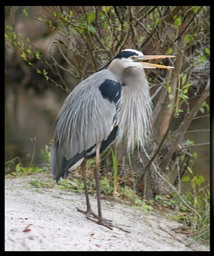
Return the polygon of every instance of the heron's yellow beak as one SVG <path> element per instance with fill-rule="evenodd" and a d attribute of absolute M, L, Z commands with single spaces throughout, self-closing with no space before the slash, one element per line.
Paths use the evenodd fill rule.
<path fill-rule="evenodd" d="M 158 64 L 156 64 L 145 62 L 143 61 L 148 60 L 154 60 L 170 58 L 174 58 L 176 56 L 170 55 L 145 55 L 142 57 L 137 57 L 133 60 L 136 62 L 141 62 L 141 63 L 144 69 L 145 68 L 157 68 L 168 69 L 172 69 L 175 67 L 171 66 L 167 66 Z"/>

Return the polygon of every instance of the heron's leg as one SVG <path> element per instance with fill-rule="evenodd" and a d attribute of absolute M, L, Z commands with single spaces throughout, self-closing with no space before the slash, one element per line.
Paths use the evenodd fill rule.
<path fill-rule="evenodd" d="M 83 213 L 87 215 L 88 217 L 91 213 L 95 218 L 99 218 L 98 217 L 91 209 L 91 208 L 88 192 L 87 183 L 86 168 L 87 159 L 85 158 L 82 163 L 81 166 L 82 174 L 84 182 L 85 191 L 86 201 L 87 210 L 86 211 L 80 210 L 81 209 L 77 208 L 78 211 Z"/>
<path fill-rule="evenodd" d="M 102 217 L 101 205 L 100 196 L 99 177 L 100 173 L 99 167 L 100 157 L 100 145 L 99 143 L 96 147 L 96 159 L 95 176 L 96 185 L 97 197 L 98 213 L 98 224 L 108 227 L 110 229 L 112 229 L 110 223 L 111 222 L 107 220 Z"/>

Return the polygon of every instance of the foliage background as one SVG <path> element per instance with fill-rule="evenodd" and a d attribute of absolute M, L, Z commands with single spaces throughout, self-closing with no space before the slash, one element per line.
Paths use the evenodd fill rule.
<path fill-rule="evenodd" d="M 133 188 L 144 198 L 150 198 L 156 195 L 171 192 L 173 186 L 178 186 L 183 175 L 183 182 L 191 182 L 191 187 L 202 189 L 203 181 L 203 169 L 200 176 L 194 176 L 194 162 L 197 156 L 192 150 L 193 142 L 185 139 L 185 135 L 193 119 L 209 114 L 209 89 L 210 73 L 209 69 L 210 61 L 210 6 L 49 6 L 45 7 L 37 6 L 6 6 L 5 11 L 5 74 L 6 82 L 16 81 L 17 85 L 16 90 L 33 88 L 38 94 L 43 94 L 48 90 L 54 90 L 62 99 L 82 80 L 101 68 L 122 49 L 131 48 L 140 50 L 145 54 L 172 54 L 177 57 L 172 60 L 164 60 L 163 64 L 175 66 L 175 70 L 146 70 L 150 86 L 151 94 L 154 106 L 153 121 L 153 140 L 146 146 L 150 159 L 143 152 L 131 154 L 128 158 L 125 150 L 122 146 L 107 152 L 103 157 L 102 170 L 106 177 L 113 180 L 115 193 L 118 184 L 123 187 L 127 185 Z M 163 178 L 172 184 L 167 186 Z M 199 203 L 199 209 L 203 203 Z M 161 175 L 157 175 L 157 170 Z"/>

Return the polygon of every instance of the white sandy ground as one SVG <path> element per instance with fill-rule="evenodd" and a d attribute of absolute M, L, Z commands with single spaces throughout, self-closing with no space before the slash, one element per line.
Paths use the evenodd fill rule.
<path fill-rule="evenodd" d="M 175 232 L 176 228 L 182 226 L 178 222 L 169 220 L 161 216 L 151 212 L 147 213 L 142 212 L 131 207 L 117 202 L 110 202 L 106 200 L 102 200 L 102 208 L 104 217 L 113 221 L 113 231 L 107 228 L 97 224 L 85 218 L 86 217 L 75 209 L 78 207 L 85 210 L 85 195 L 63 190 L 40 188 L 36 188 L 29 184 L 34 179 L 38 180 L 41 176 L 30 176 L 26 178 L 5 179 L 5 251 L 210 251 L 209 246 L 198 243 L 183 234 Z M 90 197 L 92 208 L 97 212 L 96 198 Z"/>

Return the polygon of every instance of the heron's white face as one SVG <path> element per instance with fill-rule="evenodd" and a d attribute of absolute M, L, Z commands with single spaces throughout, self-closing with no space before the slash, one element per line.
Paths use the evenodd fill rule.
<path fill-rule="evenodd" d="M 171 58 L 172 58 L 176 57 L 172 55 L 145 55 L 141 52 L 137 50 L 131 49 L 126 49 L 122 52 L 127 52 L 132 53 L 130 52 L 134 53 L 128 57 L 125 57 L 121 59 L 123 63 L 126 67 L 131 67 L 150 68 L 157 68 L 168 69 L 172 69 L 175 67 L 156 64 L 145 62 L 143 61 L 147 60 Z"/>

